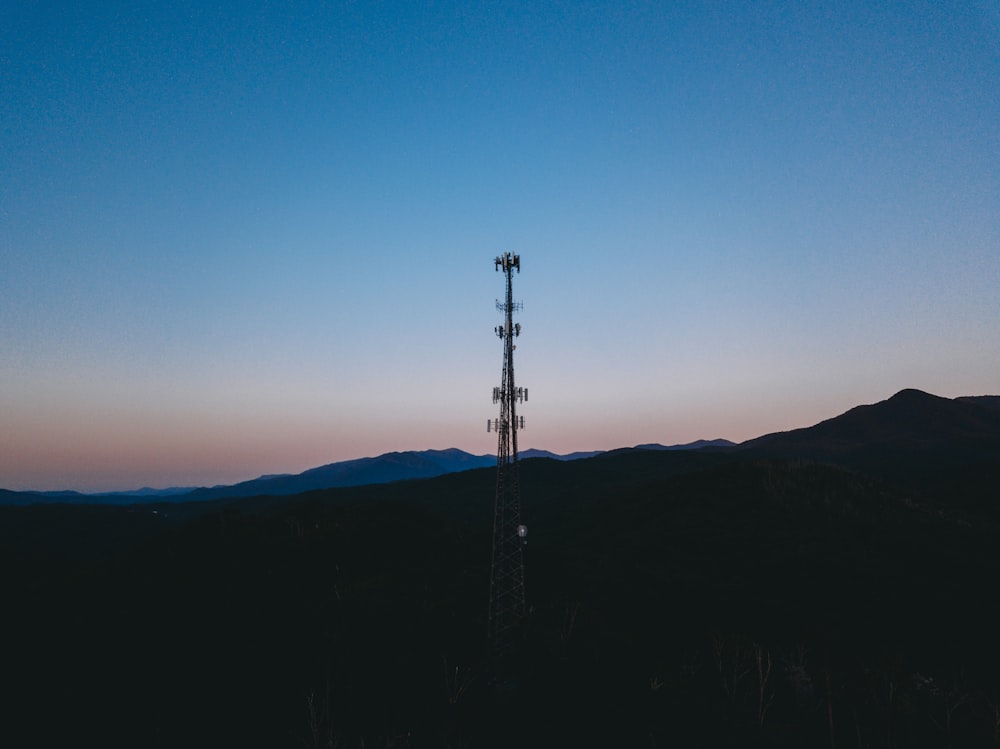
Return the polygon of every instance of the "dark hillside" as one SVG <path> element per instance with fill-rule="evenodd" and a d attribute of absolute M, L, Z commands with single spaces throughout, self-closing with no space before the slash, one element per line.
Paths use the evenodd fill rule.
<path fill-rule="evenodd" d="M 870 406 L 859 406 L 839 416 L 811 427 L 769 435 L 743 443 L 738 448 L 748 454 L 764 457 L 798 457 L 835 464 L 887 481 L 919 497 L 939 502 L 944 507 L 1000 522 L 1000 496 L 995 488 L 1000 485 L 1000 410 L 990 406 L 990 398 L 945 399 L 915 390 L 904 390 L 887 400 Z"/>
<path fill-rule="evenodd" d="M 823 746 L 882 746 L 890 725 L 895 746 L 991 745 L 1000 690 L 1000 605 L 992 591 L 1000 570 L 996 527 L 940 512 L 936 501 L 913 502 L 910 492 L 853 470 L 801 459 L 763 458 L 740 452 L 623 450 L 580 461 L 528 460 L 522 466 L 529 604 L 517 688 L 502 693 L 489 686 L 484 639 L 494 472 L 485 468 L 427 480 L 171 507 L 164 519 L 118 507 L 61 507 L 0 509 L 0 528 L 15 517 L 17 531 L 0 536 L 0 559 L 10 615 L 3 620 L 3 641 L 18 644 L 5 661 L 3 745 L 200 746 Z M 101 554 L 86 553 L 86 537 L 105 545 Z M 78 547 L 73 556 L 55 553 L 74 537 Z"/>
<path fill-rule="evenodd" d="M 740 448 L 765 450 L 791 457 L 810 454 L 836 455 L 861 450 L 887 446 L 919 452 L 944 449 L 948 454 L 962 450 L 971 452 L 974 456 L 989 455 L 993 446 L 1000 442 L 1000 410 L 984 405 L 979 399 L 947 399 L 911 389 L 901 391 L 889 399 L 873 405 L 858 406 L 843 414 L 810 427 L 764 436 L 741 444 Z"/>
<path fill-rule="evenodd" d="M 971 403 L 996 410 L 1000 410 L 1000 396 L 988 396 L 964 396 L 955 399 L 959 401 Z"/>

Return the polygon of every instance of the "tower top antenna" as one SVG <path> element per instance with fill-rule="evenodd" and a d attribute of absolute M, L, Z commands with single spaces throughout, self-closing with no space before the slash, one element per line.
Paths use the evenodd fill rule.
<path fill-rule="evenodd" d="M 500 270 L 501 268 L 506 272 L 513 268 L 520 272 L 520 256 L 509 252 L 506 253 L 495 258 L 495 270 Z"/>

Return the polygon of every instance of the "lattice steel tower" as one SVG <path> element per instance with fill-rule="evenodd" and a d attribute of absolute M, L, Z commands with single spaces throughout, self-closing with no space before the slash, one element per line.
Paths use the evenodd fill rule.
<path fill-rule="evenodd" d="M 525 604 L 523 548 L 527 530 L 520 520 L 520 497 L 517 432 L 524 427 L 524 418 L 517 416 L 516 405 L 528 400 L 528 389 L 515 386 L 513 353 L 516 347 L 513 342 L 520 334 L 520 323 L 513 323 L 513 313 L 522 309 L 522 303 L 512 301 L 512 274 L 515 269 L 520 273 L 520 259 L 518 255 L 507 253 L 495 258 L 495 270 L 503 270 L 506 280 L 506 301 L 496 301 L 497 310 L 504 314 L 504 323 L 495 329 L 504 349 L 501 385 L 493 388 L 493 403 L 500 403 L 500 417 L 487 423 L 487 431 L 496 431 L 498 438 L 496 492 L 494 515 L 488 635 L 496 651 L 502 653 L 513 644 L 514 629 L 525 616 Z"/>

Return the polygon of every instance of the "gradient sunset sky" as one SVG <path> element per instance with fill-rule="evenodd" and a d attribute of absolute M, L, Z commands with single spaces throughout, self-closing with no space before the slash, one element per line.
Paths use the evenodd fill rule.
<path fill-rule="evenodd" d="M 521 445 L 563 452 L 722 437 L 735 441 L 807 425 L 913 386 L 945 397 L 1000 393 L 1000 6 L 995 2 L 253 2 L 130 2 L 3 4 L 0 28 L 0 488 L 87 491 L 227 483 L 395 450 L 455 447 L 481 454 L 494 452 L 492 388 L 500 383 L 501 343 L 493 334 L 503 283 L 492 258 L 508 250 L 523 257 L 514 297 L 524 302 L 516 359 L 517 384 L 530 388 Z"/>

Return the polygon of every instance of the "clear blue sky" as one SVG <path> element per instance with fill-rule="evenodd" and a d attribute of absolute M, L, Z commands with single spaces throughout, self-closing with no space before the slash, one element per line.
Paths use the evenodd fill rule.
<path fill-rule="evenodd" d="M 722 437 L 739 440 L 812 423 L 911 386 L 949 397 L 1000 392 L 1000 12 L 996 2 L 362 2 L 130 2 L 3 4 L 0 26 L 0 488 L 99 490 L 225 483 L 394 450 L 458 447 L 478 454 L 496 451 L 485 429 L 502 363 L 494 300 L 504 292 L 492 258 L 508 249 L 523 256 L 514 295 L 524 303 L 516 359 L 518 382 L 531 392 L 521 444 L 561 452 Z"/>

